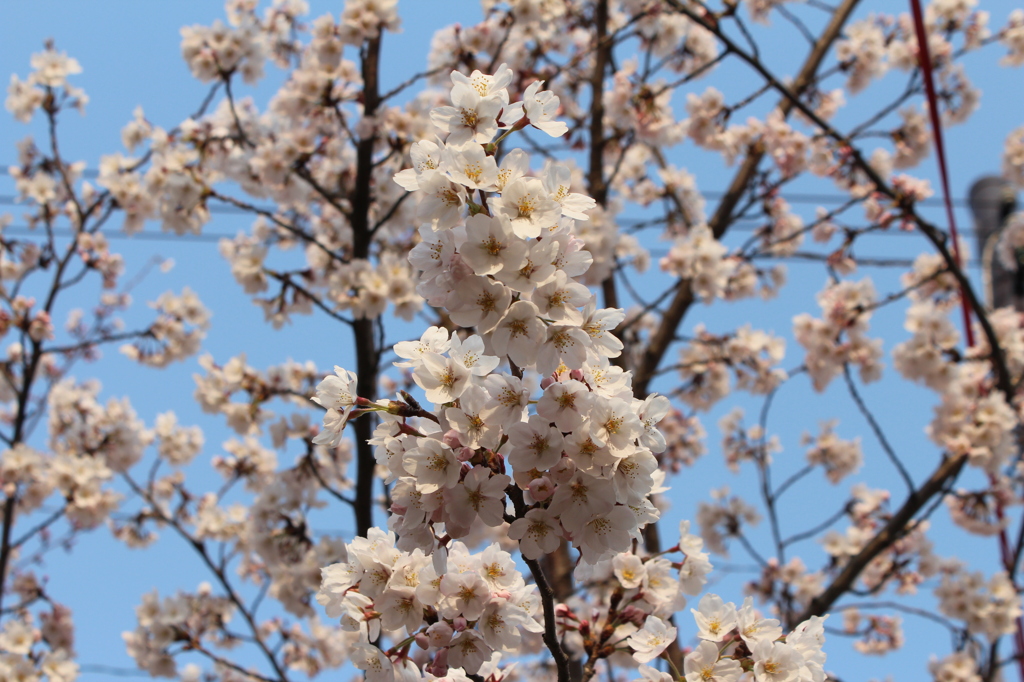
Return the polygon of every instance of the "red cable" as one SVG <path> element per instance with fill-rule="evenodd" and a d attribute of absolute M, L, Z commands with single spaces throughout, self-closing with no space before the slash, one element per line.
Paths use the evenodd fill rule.
<path fill-rule="evenodd" d="M 929 106 L 929 114 L 936 150 L 943 196 L 953 244 L 953 253 L 958 269 L 962 264 L 958 236 L 949 187 L 948 176 L 938 105 L 934 84 L 932 64 L 928 47 L 928 36 L 924 23 L 920 0 L 910 0 L 918 46 L 918 55 Z M 974 338 L 969 305 L 961 289 L 961 300 L 966 339 L 968 347 L 974 347 Z"/>
<path fill-rule="evenodd" d="M 953 242 L 953 252 L 957 267 L 961 267 L 962 260 L 960 255 L 956 225 L 951 199 L 938 104 L 934 86 L 933 71 L 928 46 L 928 37 L 919 0 L 910 0 L 918 46 L 918 55 L 929 106 L 929 114 L 936 150 L 944 202 Z M 1011 582 L 1015 584 L 1013 553 L 1004 527 L 999 534 L 1000 556 Z M 1020 679 L 1024 681 L 1024 620 L 1018 616 L 1014 636 L 1014 648 L 1019 667 Z M 974 338 L 968 301 L 961 286 L 961 300 L 965 332 L 968 347 L 974 347 Z M 1002 505 L 997 497 L 995 504 L 997 519 L 1001 522 L 1004 517 Z"/>

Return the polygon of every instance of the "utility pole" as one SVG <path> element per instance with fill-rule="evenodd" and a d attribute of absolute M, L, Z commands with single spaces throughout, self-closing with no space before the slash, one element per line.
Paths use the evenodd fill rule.
<path fill-rule="evenodd" d="M 999 176 L 985 176 L 975 182 L 969 190 L 969 204 L 973 214 L 987 305 L 992 308 L 1011 306 L 1024 313 L 1024 258 L 1018 254 L 1018 268 L 1009 271 L 1000 263 L 995 251 L 998 236 L 1008 217 L 1017 208 L 1016 195 L 1011 183 Z"/>

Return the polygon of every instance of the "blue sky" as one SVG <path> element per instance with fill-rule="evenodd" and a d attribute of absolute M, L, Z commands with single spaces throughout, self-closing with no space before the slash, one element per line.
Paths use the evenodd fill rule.
<path fill-rule="evenodd" d="M 120 151 L 120 130 L 140 104 L 153 122 L 170 129 L 193 111 L 208 89 L 191 78 L 179 52 L 179 27 L 223 18 L 221 3 L 204 0 L 168 2 L 105 1 L 101 3 L 39 0 L 5 4 L 0 31 L 0 74 L 27 74 L 29 57 L 48 37 L 82 64 L 84 72 L 74 80 L 91 98 L 85 117 L 66 113 L 61 124 L 62 147 L 68 159 L 82 159 L 93 169 L 101 155 Z M 131 319 L 148 319 L 141 304 L 165 290 L 192 286 L 215 313 L 205 348 L 219 363 L 244 350 L 251 365 L 261 368 L 289 359 L 315 361 L 319 367 L 353 366 L 345 337 L 320 317 L 297 318 L 281 331 L 272 331 L 234 282 L 213 241 L 136 238 L 115 242 L 127 260 L 129 277 L 154 256 L 174 258 L 177 266 L 168 274 L 151 273 L 136 290 L 138 309 Z M 133 610 L 142 593 L 157 587 L 164 593 L 193 588 L 208 577 L 186 547 L 169 536 L 153 548 L 136 553 L 121 549 L 101 531 L 84 537 L 71 555 L 53 554 L 48 562 L 54 594 L 76 610 L 80 662 L 130 668 L 119 633 L 134 626 Z M 1022 123 L 1021 71 L 996 68 L 1000 47 L 967 57 L 968 72 L 983 92 L 981 110 L 969 123 L 946 133 L 954 196 L 963 197 L 974 178 L 997 170 L 1004 137 Z M 221 453 L 220 444 L 230 436 L 219 421 L 202 414 L 192 400 L 194 359 L 163 371 L 138 369 L 111 350 L 99 364 L 77 368 L 79 378 L 96 376 L 104 383 L 104 397 L 128 395 L 147 424 L 160 412 L 175 409 L 182 423 L 203 425 L 208 446 L 200 461 Z M 782 472 L 800 467 L 803 449 L 797 444 L 801 431 L 817 432 L 818 419 L 838 416 L 841 437 L 862 434 L 868 463 L 861 475 L 873 486 L 886 485 L 892 473 L 846 394 L 837 387 L 820 397 L 801 379 L 781 391 L 770 424 L 787 447 L 778 460 Z M 936 399 L 931 394 L 896 380 L 889 361 L 886 381 L 862 389 L 896 447 L 922 478 L 939 456 L 922 433 Z M 788 337 L 792 315 L 805 310 L 817 314 L 814 296 L 826 279 L 819 265 L 790 264 L 791 283 L 777 302 L 697 306 L 686 320 L 685 331 L 702 321 L 713 331 L 726 331 L 746 322 Z M 384 39 L 385 88 L 421 70 L 433 31 L 450 22 L 473 23 L 480 15 L 479 5 L 469 0 L 402 0 L 403 34 Z M 725 409 L 704 418 L 710 453 L 673 489 L 671 518 L 692 517 L 710 482 L 727 483 L 736 491 L 752 490 L 753 476 L 721 476 L 717 421 Z M 929 635 L 889 658 L 869 660 L 858 667 L 858 680 L 898 672 L 913 679 L 923 675 L 923 652 L 947 649 L 941 630 L 916 629 Z M 837 491 L 813 475 L 781 508 L 792 532 L 802 528 L 800 518 L 832 512 L 829 502 L 849 489 L 846 482 Z M 687 145 L 672 160 L 696 173 L 700 189 L 722 190 L 732 175 L 715 159 Z M 911 257 L 924 248 L 922 238 L 912 235 L 879 236 L 858 251 L 863 256 Z M 994 557 L 994 540 L 965 540 L 963 534 L 936 533 L 939 552 Z M 837 121 L 843 126 L 903 83 L 899 75 L 891 75 L 882 86 L 852 99 Z M 38 122 L 27 127 L 9 120 L 0 129 L 0 167 L 15 160 L 14 143 L 29 132 L 43 138 Z M 744 68 L 729 65 L 692 87 L 698 93 L 708 85 L 738 89 L 757 82 Z M 886 351 L 903 338 L 901 306 L 881 310 L 871 323 L 876 334 L 887 337 Z M 805 50 L 760 31 L 783 72 L 799 63 Z M 217 213 L 203 232 L 208 235 L 231 235 L 250 226 L 249 218 Z M 268 65 L 268 78 L 256 89 L 240 88 L 240 96 L 252 94 L 261 106 L 282 80 L 281 72 Z M 899 272 L 864 269 L 882 293 L 894 289 Z M 720 588 L 727 599 L 740 600 L 739 585 L 751 576 L 726 577 Z M 1003 1 L 983 3 L 1000 26 L 1013 5 Z M 313 1 L 310 18 L 339 10 L 342 3 Z M 827 651 L 836 660 L 850 656 L 848 643 L 834 639 Z M 791 341 L 785 367 L 797 366 L 803 355 Z M 936 182 L 933 157 L 914 172 Z M 200 464 L 193 480 L 216 485 Z M 14 193 L 9 178 L 0 175 L 0 195 Z M 106 679 L 106 673 L 90 672 L 81 677 L 88 682 Z M 653 274 L 644 286 L 664 286 L 666 279 Z M 730 563 L 750 564 L 737 547 Z M 939 209 L 927 210 L 939 225 L 945 222 Z M 742 400 L 751 416 L 761 402 Z M 957 215 L 962 228 L 971 224 L 962 208 Z M 805 191 L 833 192 L 820 182 Z M 793 205 L 808 217 L 815 205 Z M 0 205 L 0 211 L 19 212 L 17 207 Z M 88 297 L 67 306 L 88 305 Z M 672 376 L 659 385 L 670 388 Z"/>

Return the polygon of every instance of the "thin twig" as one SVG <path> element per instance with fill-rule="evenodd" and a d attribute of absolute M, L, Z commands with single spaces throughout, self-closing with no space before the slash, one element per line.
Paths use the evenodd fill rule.
<path fill-rule="evenodd" d="M 848 363 L 843 363 L 843 374 L 850 394 L 862 415 L 867 421 L 883 450 L 896 468 L 907 487 L 909 493 L 914 493 L 914 484 L 912 478 L 895 452 L 881 428 L 859 393 L 851 375 Z"/>
<path fill-rule="evenodd" d="M 795 534 L 782 541 L 783 546 L 788 546 L 812 537 L 816 536 L 822 531 L 830 527 L 844 516 L 848 514 L 850 505 L 848 503 L 828 518 L 809 530 Z"/>

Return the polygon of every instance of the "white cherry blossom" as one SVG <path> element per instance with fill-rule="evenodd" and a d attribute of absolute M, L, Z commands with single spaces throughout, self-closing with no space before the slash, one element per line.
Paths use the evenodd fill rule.
<path fill-rule="evenodd" d="M 644 623 L 643 628 L 629 637 L 626 642 L 633 650 L 633 658 L 640 663 L 648 663 L 659 656 L 676 638 L 677 629 L 667 624 L 656 616 L 649 616 Z"/>
<path fill-rule="evenodd" d="M 558 137 L 565 134 L 569 129 L 564 122 L 552 120 L 558 114 L 560 103 L 559 98 L 550 91 L 540 91 L 544 81 L 536 81 L 526 88 L 522 102 L 510 105 L 502 116 L 503 123 L 510 125 L 514 124 L 525 116 L 531 125 L 554 137 Z"/>

